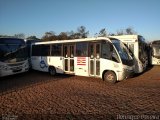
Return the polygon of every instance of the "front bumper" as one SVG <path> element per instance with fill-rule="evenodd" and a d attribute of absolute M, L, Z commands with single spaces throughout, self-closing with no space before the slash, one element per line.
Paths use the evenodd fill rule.
<path fill-rule="evenodd" d="M 123 73 L 122 71 L 120 75 L 119 73 L 119 81 L 122 80 L 132 77 L 134 75 L 134 71 L 133 70 L 123 69 Z"/>

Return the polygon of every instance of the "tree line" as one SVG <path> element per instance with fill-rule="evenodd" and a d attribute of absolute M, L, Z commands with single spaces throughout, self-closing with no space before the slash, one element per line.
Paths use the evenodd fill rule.
<path fill-rule="evenodd" d="M 53 31 L 45 32 L 46 33 L 42 36 L 41 40 L 46 41 L 64 40 L 70 39 L 68 40 L 74 39 L 87 38 L 89 35 L 89 31 L 85 29 L 87 28 L 85 26 L 81 26 L 79 27 L 78 27 L 76 31 L 73 31 L 73 30 L 69 32 L 61 32 L 60 34 L 56 35 L 57 34 Z M 108 33 L 108 31 L 104 28 L 102 28 L 99 32 L 94 34 L 94 37 L 104 37 L 116 35 L 128 35 L 137 34 L 132 27 L 128 27 L 125 29 L 121 29 L 116 31 L 116 33 Z M 13 35 L 15 36 L 0 35 L 0 37 L 12 37 L 25 39 L 25 35 L 26 34 L 20 33 L 18 34 Z M 30 36 L 26 38 L 28 40 L 40 40 L 40 39 L 33 35 L 34 36 Z"/>

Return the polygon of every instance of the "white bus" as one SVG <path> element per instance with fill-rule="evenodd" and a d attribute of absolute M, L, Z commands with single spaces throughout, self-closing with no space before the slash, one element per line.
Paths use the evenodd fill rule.
<path fill-rule="evenodd" d="M 11 75 L 24 72 L 28 71 L 29 66 L 28 61 L 27 51 L 25 41 L 23 39 L 11 38 L 0 38 L 0 77 L 4 76 Z"/>
<path fill-rule="evenodd" d="M 142 73 L 145 69 L 146 71 L 146 69 L 148 65 L 148 59 L 149 61 L 147 53 L 148 52 L 147 43 L 146 43 L 144 38 L 142 36 L 138 35 L 120 35 L 118 36 L 110 36 L 111 38 L 115 38 L 120 40 L 128 47 L 130 51 L 133 55 L 132 56 L 134 59 L 135 65 L 134 72 L 137 73 Z"/>
<path fill-rule="evenodd" d="M 57 73 L 65 73 L 77 75 L 82 76 L 90 76 L 103 78 L 103 80 L 108 81 L 114 83 L 118 81 L 122 80 L 130 76 L 133 72 L 133 60 L 123 43 L 118 40 L 115 39 L 111 41 L 110 39 L 101 37 L 102 38 L 89 38 L 81 39 L 69 40 L 55 41 L 41 42 L 33 43 L 31 49 L 31 59 L 32 69 L 41 71 L 48 72 L 52 75 L 54 75 Z M 120 52 L 121 54 L 118 53 Z"/>
<path fill-rule="evenodd" d="M 160 40 L 154 40 L 156 41 L 152 41 L 150 45 L 150 64 L 153 65 L 160 65 Z"/>

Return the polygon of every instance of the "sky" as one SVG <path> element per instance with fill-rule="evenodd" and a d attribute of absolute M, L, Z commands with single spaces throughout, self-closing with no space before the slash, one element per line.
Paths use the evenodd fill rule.
<path fill-rule="evenodd" d="M 101 29 L 105 28 L 108 33 L 115 33 L 119 30 L 124 29 L 128 27 L 132 27 L 136 32 L 144 37 L 148 41 L 156 40 L 160 39 L 160 0 L 0 0 L 0 35 L 12 35 L 20 33 L 24 33 L 26 37 L 31 36 L 36 36 L 40 39 L 46 32 L 53 31 L 57 34 L 61 32 L 65 32 L 76 31 L 79 26 L 85 26 L 87 31 L 89 31 L 89 36 L 94 36 L 97 32 L 98 34 Z"/>

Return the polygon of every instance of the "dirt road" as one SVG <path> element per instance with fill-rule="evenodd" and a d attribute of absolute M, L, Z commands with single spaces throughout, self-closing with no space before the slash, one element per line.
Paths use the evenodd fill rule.
<path fill-rule="evenodd" d="M 0 83 L 0 119 L 6 120 L 7 118 L 20 119 L 18 120 L 27 119 L 29 120 L 34 119 L 73 120 L 97 120 L 132 119 L 156 119 L 160 119 L 160 65 L 155 67 L 149 69 L 149 70 L 142 74 L 126 80 L 114 84 L 104 83 L 101 79 L 97 78 L 82 77 L 78 76 L 62 75 L 57 75 L 53 77 L 46 73 L 34 71 L 27 73 L 1 78 Z"/>

